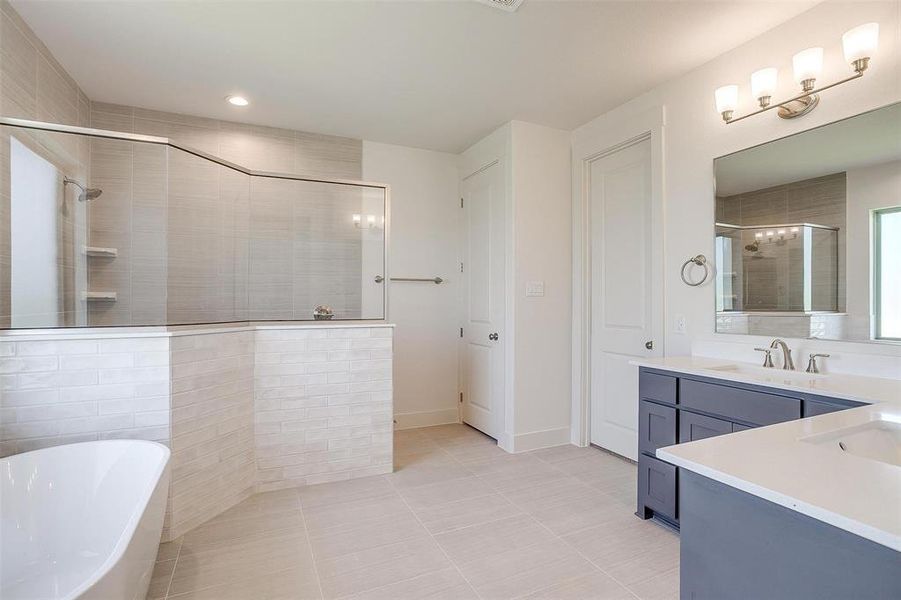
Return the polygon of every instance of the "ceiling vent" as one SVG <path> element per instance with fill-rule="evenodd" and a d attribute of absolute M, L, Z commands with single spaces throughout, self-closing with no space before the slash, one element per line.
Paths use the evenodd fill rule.
<path fill-rule="evenodd" d="M 513 12 L 517 10 L 523 2 L 525 0 L 476 0 L 479 2 L 507 12 Z"/>

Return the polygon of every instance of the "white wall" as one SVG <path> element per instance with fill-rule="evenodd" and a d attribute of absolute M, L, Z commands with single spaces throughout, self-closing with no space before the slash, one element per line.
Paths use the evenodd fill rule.
<path fill-rule="evenodd" d="M 870 337 L 871 289 L 871 261 L 872 245 L 871 210 L 895 206 L 901 203 L 901 160 L 864 168 L 849 170 L 847 174 L 847 239 L 851 242 L 847 246 L 847 305 L 849 334 L 858 340 Z"/>
<path fill-rule="evenodd" d="M 569 442 L 571 366 L 571 254 L 572 242 L 570 188 L 570 132 L 514 121 L 512 125 L 512 161 L 514 240 L 514 285 L 508 293 L 514 296 L 515 349 L 514 354 L 514 421 L 515 449 L 561 444 Z M 526 297 L 526 287 L 529 282 L 544 282 L 544 297 Z"/>
<path fill-rule="evenodd" d="M 570 132 L 513 120 L 499 128 L 465 151 L 461 157 L 460 177 L 464 178 L 495 161 L 499 162 L 505 174 L 506 313 L 503 331 L 505 359 L 505 403 L 504 430 L 499 441 L 504 449 L 515 452 L 568 443 L 570 427 L 571 266 Z M 527 282 L 544 282 L 545 296 L 525 297 Z"/>
<path fill-rule="evenodd" d="M 733 357 L 751 361 L 757 360 L 752 348 L 763 340 L 757 337 L 714 335 L 714 291 L 712 282 L 693 289 L 679 282 L 678 266 L 688 257 L 700 253 L 714 257 L 714 217 L 713 158 L 901 100 L 901 30 L 901 2 L 870 2 L 866 3 L 824 3 L 682 77 L 657 88 L 601 116 L 572 132 L 575 144 L 656 108 L 665 107 L 664 193 L 665 211 L 665 354 L 674 355 L 702 352 L 731 353 Z M 833 81 L 852 74 L 842 56 L 841 36 L 844 31 L 871 20 L 881 23 L 879 49 L 863 79 L 823 92 L 819 108 L 805 117 L 791 121 L 780 119 L 772 112 L 726 126 L 714 108 L 714 88 L 731 83 L 739 83 L 741 98 L 738 115 L 753 109 L 748 80 L 752 70 L 771 65 L 779 68 L 780 83 L 775 98 L 791 96 L 797 91 L 791 73 L 791 57 L 798 51 L 811 46 L 825 47 L 823 82 Z M 859 371 L 868 361 L 854 359 L 861 353 L 885 356 L 877 373 L 898 375 L 901 371 L 901 347 L 891 346 L 789 340 L 793 347 L 807 351 L 824 350 L 834 355 L 825 361 L 827 370 Z M 687 317 L 687 334 L 673 333 L 674 319 L 679 315 Z"/>
<path fill-rule="evenodd" d="M 394 410 L 398 428 L 402 428 L 457 422 L 459 414 L 457 356 L 459 319 L 458 312 L 458 297 L 460 286 L 458 256 L 458 224 L 460 216 L 456 155 L 364 141 L 363 146 L 363 179 L 390 184 L 391 198 L 389 266 L 391 275 L 398 277 L 442 277 L 446 282 L 441 284 L 396 282 L 389 287 L 388 321 L 396 324 L 394 363 Z"/>

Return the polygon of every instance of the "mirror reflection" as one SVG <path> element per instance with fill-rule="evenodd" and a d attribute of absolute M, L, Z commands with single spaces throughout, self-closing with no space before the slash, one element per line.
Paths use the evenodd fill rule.
<path fill-rule="evenodd" d="M 723 333 L 865 341 L 901 341 L 901 107 L 899 103 L 716 159 L 715 251 L 716 255 L 716 332 Z"/>

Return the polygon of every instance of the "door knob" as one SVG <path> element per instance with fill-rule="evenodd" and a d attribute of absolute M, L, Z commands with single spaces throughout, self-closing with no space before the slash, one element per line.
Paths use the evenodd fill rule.
<path fill-rule="evenodd" d="M 500 338 L 499 337 L 498 333 L 492 333 L 488 335 L 490 341 L 496 341 Z"/>
<path fill-rule="evenodd" d="M 645 348 L 648 350 L 653 350 L 653 340 L 649 341 L 648 340 L 645 344 Z"/>

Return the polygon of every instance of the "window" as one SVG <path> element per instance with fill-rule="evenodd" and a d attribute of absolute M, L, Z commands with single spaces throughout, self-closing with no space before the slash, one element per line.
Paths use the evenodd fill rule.
<path fill-rule="evenodd" d="M 875 327 L 874 326 L 875 339 L 886 339 L 901 340 L 901 206 L 874 211 L 874 266 L 873 279 Z"/>

